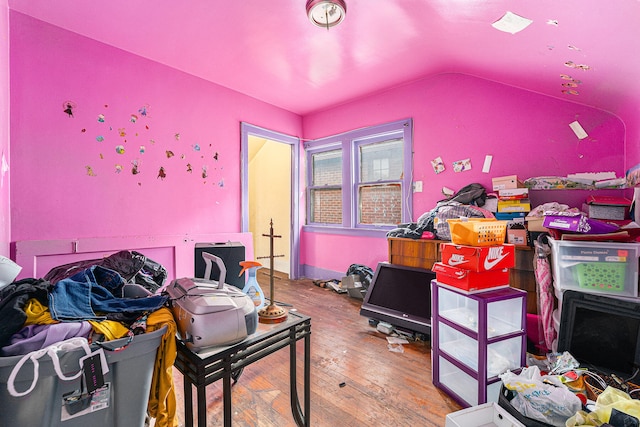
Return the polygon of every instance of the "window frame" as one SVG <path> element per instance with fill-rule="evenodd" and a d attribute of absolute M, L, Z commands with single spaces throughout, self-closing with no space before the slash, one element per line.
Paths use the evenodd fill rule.
<path fill-rule="evenodd" d="M 315 140 L 305 141 L 304 146 L 307 169 L 306 174 L 306 216 L 304 230 L 313 232 L 339 234 L 351 234 L 375 236 L 385 235 L 387 231 L 397 227 L 397 225 L 359 224 L 358 219 L 359 208 L 358 189 L 361 183 L 359 174 L 360 166 L 359 150 L 361 146 L 402 138 L 403 142 L 403 177 L 399 180 L 385 180 L 380 182 L 400 182 L 402 197 L 402 223 L 411 222 L 412 214 L 413 145 L 413 120 L 409 118 L 403 120 L 362 128 Z M 310 222 L 309 218 L 311 211 L 311 191 L 320 187 L 313 186 L 312 155 L 341 148 L 342 154 L 342 224 Z"/>

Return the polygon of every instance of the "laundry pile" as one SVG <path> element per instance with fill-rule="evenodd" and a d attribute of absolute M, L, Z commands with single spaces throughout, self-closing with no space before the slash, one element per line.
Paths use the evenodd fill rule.
<path fill-rule="evenodd" d="M 166 270 L 159 264 L 135 251 L 121 251 L 100 260 L 83 261 L 56 267 L 40 279 L 28 278 L 11 282 L 0 289 L 0 356 L 5 357 L 31 354 L 60 342 L 74 338 L 82 338 L 106 351 L 122 350 L 139 334 L 156 331 L 166 326 L 157 354 L 148 407 L 148 415 L 156 419 L 156 426 L 177 426 L 175 415 L 176 405 L 171 367 L 176 357 L 175 335 L 176 327 L 172 314 L 166 305 L 169 296 L 161 292 L 167 276 Z M 109 346 L 107 342 L 126 337 L 124 347 L 116 348 Z"/>

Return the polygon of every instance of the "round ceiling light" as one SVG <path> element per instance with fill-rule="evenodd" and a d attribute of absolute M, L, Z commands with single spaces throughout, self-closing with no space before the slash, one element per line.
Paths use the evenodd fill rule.
<path fill-rule="evenodd" d="M 308 17 L 313 24 L 320 27 L 329 28 L 338 25 L 344 18 L 346 14 L 346 3 L 342 0 L 308 0 L 306 4 L 306 9 Z"/>

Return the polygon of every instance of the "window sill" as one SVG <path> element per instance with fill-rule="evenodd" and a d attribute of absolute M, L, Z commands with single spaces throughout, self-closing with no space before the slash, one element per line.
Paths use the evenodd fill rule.
<path fill-rule="evenodd" d="M 389 227 L 381 228 L 383 227 L 369 228 L 348 228 L 332 226 L 306 225 L 302 227 L 303 232 L 326 234 L 342 235 L 364 237 L 382 237 L 386 238 L 386 233 L 394 227 Z"/>

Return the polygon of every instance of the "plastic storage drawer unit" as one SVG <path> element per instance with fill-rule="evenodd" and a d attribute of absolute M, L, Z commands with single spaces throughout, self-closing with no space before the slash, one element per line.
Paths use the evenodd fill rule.
<path fill-rule="evenodd" d="M 594 242 L 556 240 L 549 238 L 552 249 L 552 261 L 554 282 L 555 286 L 562 290 L 570 289 L 585 292 L 607 294 L 614 296 L 638 297 L 638 258 L 640 251 L 640 243 Z"/>
<path fill-rule="evenodd" d="M 20 394 L 30 389 L 34 379 L 34 369 L 37 368 L 37 383 L 31 392 L 21 397 L 12 396 L 8 390 L 8 381 L 13 369 L 24 356 L 0 357 L 0 425 L 7 426 L 51 427 L 133 427 L 144 426 L 147 406 L 157 350 L 166 326 L 156 331 L 138 335 L 123 349 L 117 352 L 105 351 L 109 372 L 104 375 L 105 389 L 95 393 L 100 393 L 99 404 L 84 408 L 74 407 L 69 401 L 65 404 L 64 396 L 82 389 L 81 377 L 74 380 L 64 381 L 57 376 L 51 359 L 47 354 L 38 360 L 38 367 L 29 360 L 21 367 L 14 381 L 15 390 Z M 58 354 L 61 370 L 66 377 L 71 377 L 80 369 L 79 359 L 86 355 L 84 350 L 78 349 Z M 105 342 L 111 349 L 126 344 L 126 338 Z M 98 350 L 97 346 L 91 346 L 92 351 Z"/>

